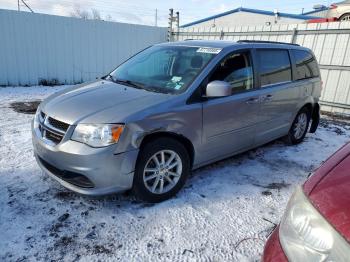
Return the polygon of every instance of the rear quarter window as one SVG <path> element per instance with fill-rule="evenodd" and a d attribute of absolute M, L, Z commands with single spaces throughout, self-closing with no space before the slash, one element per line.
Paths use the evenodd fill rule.
<path fill-rule="evenodd" d="M 313 55 L 310 52 L 301 50 L 292 50 L 296 64 L 296 80 L 300 80 L 312 78 L 317 77 L 319 77 L 319 71 L 317 62 Z"/>
<path fill-rule="evenodd" d="M 260 49 L 262 50 L 257 50 L 257 54 L 259 62 L 260 74 L 260 78 L 261 86 L 265 86 L 275 84 L 292 81 L 292 75 L 291 64 L 288 50 L 276 49 L 277 50 L 271 49 L 266 50 Z"/>

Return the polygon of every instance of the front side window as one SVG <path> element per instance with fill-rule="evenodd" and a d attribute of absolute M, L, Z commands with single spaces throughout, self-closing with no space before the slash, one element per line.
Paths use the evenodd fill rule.
<path fill-rule="evenodd" d="M 130 59 L 120 66 L 110 74 L 110 80 L 120 83 L 122 83 L 154 92 L 171 93 L 173 94 L 182 92 L 187 89 L 192 82 L 213 57 L 216 56 L 220 49 L 198 47 L 178 46 L 153 46 L 143 51 Z"/>
<path fill-rule="evenodd" d="M 306 51 L 300 50 L 293 50 L 294 57 L 296 61 L 296 80 L 308 79 L 309 78 L 317 77 L 319 76 L 319 72 L 318 67 L 316 60 L 312 54 Z"/>
<path fill-rule="evenodd" d="M 292 81 L 292 75 L 291 64 L 289 56 L 288 50 L 258 50 L 257 53 L 259 61 L 260 67 L 260 76 L 261 86 L 264 86 L 281 83 Z"/>
<path fill-rule="evenodd" d="M 239 53 L 231 54 L 221 61 L 211 76 L 209 80 L 211 82 L 216 80 L 223 81 L 230 83 L 232 90 L 232 94 L 240 93 L 246 91 L 253 89 L 254 85 L 253 69 L 251 61 L 250 52 Z"/>

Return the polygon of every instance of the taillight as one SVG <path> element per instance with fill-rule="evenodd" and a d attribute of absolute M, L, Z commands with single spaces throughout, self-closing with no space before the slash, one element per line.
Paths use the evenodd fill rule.
<path fill-rule="evenodd" d="M 329 8 L 332 9 L 336 9 L 338 6 L 335 4 L 331 4 Z"/>

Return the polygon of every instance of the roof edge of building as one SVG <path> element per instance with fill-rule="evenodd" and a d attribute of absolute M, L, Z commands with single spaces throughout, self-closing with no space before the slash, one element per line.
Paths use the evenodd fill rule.
<path fill-rule="evenodd" d="M 238 12 L 245 12 L 259 14 L 274 16 L 275 14 L 274 12 L 270 11 L 255 9 L 253 9 L 240 7 L 235 9 L 231 10 L 215 15 L 205 18 L 186 24 L 181 26 L 181 28 L 192 26 L 201 23 L 214 19 Z M 320 18 L 315 16 L 310 16 L 303 14 L 295 14 L 283 13 L 279 12 L 278 15 L 281 17 L 291 18 L 303 20 L 307 20 L 311 19 Z"/>

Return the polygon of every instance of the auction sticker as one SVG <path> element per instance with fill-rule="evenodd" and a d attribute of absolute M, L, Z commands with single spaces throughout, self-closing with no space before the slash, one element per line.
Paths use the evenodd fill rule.
<path fill-rule="evenodd" d="M 222 49 L 220 48 L 214 48 L 203 47 L 199 48 L 196 52 L 201 53 L 218 54 L 219 54 Z"/>

